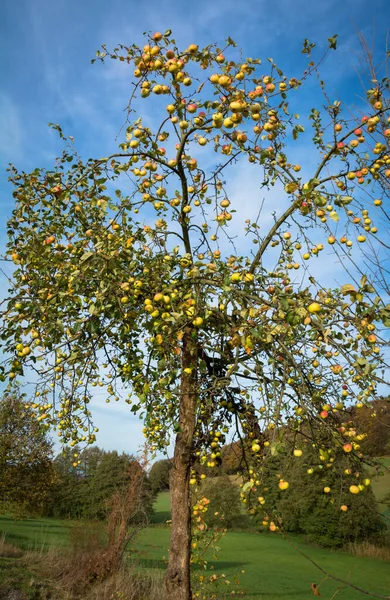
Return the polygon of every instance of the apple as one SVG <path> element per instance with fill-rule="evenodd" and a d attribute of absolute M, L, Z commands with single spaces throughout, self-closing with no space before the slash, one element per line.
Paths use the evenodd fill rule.
<path fill-rule="evenodd" d="M 223 87 L 227 87 L 231 84 L 231 80 L 229 76 L 225 75 L 220 75 L 222 76 L 218 76 L 218 83 Z"/>
<path fill-rule="evenodd" d="M 359 487 L 356 485 L 351 485 L 349 489 L 350 493 L 354 494 L 358 494 L 360 491 Z"/>
<path fill-rule="evenodd" d="M 321 305 L 317 302 L 313 302 L 308 306 L 308 310 L 311 314 L 320 312 L 322 309 L 321 310 Z"/>
<path fill-rule="evenodd" d="M 257 443 L 253 443 L 255 444 L 252 444 L 252 451 L 255 452 L 259 452 L 261 450 L 261 446 Z"/>
<path fill-rule="evenodd" d="M 348 510 L 348 506 L 346 505 L 342 505 L 340 508 L 341 511 L 346 512 Z"/>
<path fill-rule="evenodd" d="M 329 414 L 328 411 L 323 410 L 323 411 L 320 412 L 320 417 L 324 419 L 328 417 Z"/>
<path fill-rule="evenodd" d="M 282 480 L 279 483 L 279 489 L 283 491 L 288 489 L 289 485 L 290 484 L 286 481 Z"/>
<path fill-rule="evenodd" d="M 323 490 L 325 494 L 326 492 L 326 494 L 330 493 L 331 489 L 330 487 L 326 486 L 325 486 Z"/>
<path fill-rule="evenodd" d="M 298 457 L 302 456 L 303 452 L 301 449 L 294 449 L 294 456 Z"/>

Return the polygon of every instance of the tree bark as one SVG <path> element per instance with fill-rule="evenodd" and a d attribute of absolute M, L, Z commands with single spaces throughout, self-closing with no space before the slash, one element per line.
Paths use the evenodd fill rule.
<path fill-rule="evenodd" d="M 182 355 L 182 368 L 180 394 L 179 425 L 180 429 L 176 437 L 173 464 L 170 475 L 170 491 L 172 524 L 168 566 L 165 579 L 165 594 L 166 600 L 192 600 L 190 573 L 191 541 L 191 507 L 189 485 L 191 469 L 197 395 L 197 346 L 190 330 L 187 330 L 183 338 Z M 191 373 L 186 373 L 184 369 L 191 369 Z"/>

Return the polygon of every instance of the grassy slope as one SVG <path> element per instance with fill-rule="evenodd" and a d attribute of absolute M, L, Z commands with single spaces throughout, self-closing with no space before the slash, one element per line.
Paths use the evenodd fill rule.
<path fill-rule="evenodd" d="M 285 541 L 277 535 L 229 532 L 220 543 L 221 549 L 218 562 L 210 558 L 210 564 L 220 573 L 224 573 L 232 583 L 237 575 L 240 582 L 239 589 L 245 591 L 245 598 L 252 600 L 310 600 L 313 596 L 310 587 L 313 582 L 319 583 L 324 578 L 321 573 Z M 390 576 L 388 563 L 355 557 L 341 552 L 333 552 L 312 547 L 299 543 L 301 549 L 324 568 L 338 576 L 377 593 L 389 594 L 390 586 Z M 165 528 L 149 528 L 142 533 L 136 545 L 135 558 L 142 568 L 165 568 L 169 538 L 169 530 Z M 336 591 L 339 585 L 329 580 L 321 586 L 322 597 L 329 600 Z M 357 591 L 344 589 L 337 594 L 337 600 L 354 600 L 360 596 Z"/>
<path fill-rule="evenodd" d="M 6 515 L 0 515 L 0 535 L 5 534 L 7 541 L 24 550 L 30 550 L 39 551 L 43 548 L 47 548 L 51 546 L 63 546 L 67 544 L 69 539 L 69 528 L 67 522 L 54 519 L 27 519 L 18 521 Z"/>
<path fill-rule="evenodd" d="M 383 514 L 388 520 L 388 525 L 390 525 L 390 507 L 380 503 L 386 496 L 390 494 L 390 457 L 382 457 L 381 460 L 386 468 L 388 469 L 382 477 L 373 478 L 372 483 L 372 488 L 379 504 L 379 508 Z"/>
<path fill-rule="evenodd" d="M 210 566 L 220 573 L 225 573 L 232 583 L 236 576 L 240 582 L 239 589 L 245 591 L 245 597 L 249 600 L 308 600 L 313 597 L 310 587 L 312 582 L 320 583 L 323 577 L 307 560 L 276 534 L 264 534 L 229 532 L 220 544 L 221 548 L 218 562 L 210 556 Z M 355 557 L 341 552 L 334 552 L 307 546 L 299 541 L 299 547 L 314 560 L 334 574 L 377 593 L 390 594 L 390 575 L 388 563 Z M 0 517 L 0 531 L 4 532 L 9 541 L 25 548 L 39 549 L 43 546 L 67 544 L 71 522 L 65 522 L 49 519 L 29 520 L 16 522 L 5 517 Z M 163 525 L 150 527 L 142 532 L 130 552 L 131 559 L 142 569 L 165 569 L 168 552 L 169 538 L 169 528 Z M 156 516 L 161 516 L 165 520 L 169 499 L 167 494 L 163 494 L 158 499 Z M 327 581 L 321 587 L 322 596 L 329 600 L 337 588 L 337 584 Z M 360 596 L 356 591 L 344 589 L 337 594 L 337 600 L 354 600 Z M 210 575 L 214 572 L 210 570 L 206 574 Z"/>
<path fill-rule="evenodd" d="M 314 582 L 320 583 L 324 576 L 285 541 L 275 534 L 265 534 L 229 532 L 220 543 L 219 561 L 215 561 L 210 555 L 210 566 L 220 573 L 225 573 L 227 578 L 233 583 L 236 577 L 240 583 L 239 589 L 245 591 L 245 597 L 249 600 L 310 600 L 313 596 L 309 586 Z M 350 581 L 361 587 L 384 595 L 390 595 L 390 575 L 388 563 L 352 556 L 342 552 L 329 551 L 308 546 L 299 541 L 299 547 L 311 558 L 333 574 Z M 43 547 L 67 545 L 69 538 L 69 529 L 73 523 L 51 519 L 30 519 L 23 521 L 15 521 L 5 516 L 0 516 L 0 534 L 4 533 L 8 541 L 24 549 L 39 550 Z M 163 492 L 158 496 L 155 506 L 154 525 L 143 531 L 130 550 L 130 558 L 142 569 L 165 569 L 169 543 L 169 527 L 164 524 L 170 517 L 169 492 Z M 390 471 L 383 476 L 373 481 L 373 489 L 379 501 L 390 491 Z M 325 600 L 329 600 L 337 589 L 337 584 L 327 579 L 321 586 L 321 593 Z M 359 597 L 364 597 L 354 590 L 342 589 L 337 594 L 337 600 L 354 600 Z M 385 465 L 390 468 L 390 458 L 385 458 Z M 206 574 L 211 575 L 214 571 L 210 569 Z M 0 584 L 2 570 L 0 567 Z"/>
<path fill-rule="evenodd" d="M 159 523 L 163 524 L 170 519 L 170 502 L 169 491 L 159 493 L 155 502 L 154 507 L 155 513 L 152 520 L 153 523 Z"/>

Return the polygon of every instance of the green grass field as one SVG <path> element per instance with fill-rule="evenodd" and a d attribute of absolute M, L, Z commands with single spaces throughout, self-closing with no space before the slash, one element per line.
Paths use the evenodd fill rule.
<path fill-rule="evenodd" d="M 217 561 L 210 555 L 208 569 L 204 574 L 223 573 L 230 582 L 229 593 L 233 590 L 243 592 L 243 597 L 249 600 L 308 600 L 314 597 L 310 587 L 312 583 L 321 584 L 320 591 L 324 600 L 354 600 L 364 596 L 353 590 L 329 579 L 285 540 L 276 534 L 266 533 L 259 534 L 253 531 L 229 531 L 221 541 Z M 309 545 L 294 536 L 291 540 L 309 557 L 333 575 L 349 581 L 365 590 L 390 597 L 390 571 L 388 563 L 373 559 L 356 557 L 341 551 L 329 551 Z M 151 526 L 142 531 L 129 550 L 129 559 L 137 570 L 155 569 L 161 572 L 166 568 L 170 533 L 169 527 L 170 509 L 169 492 L 161 492 L 155 502 L 155 512 Z M 69 543 L 74 522 L 51 519 L 29 519 L 18 521 L 6 516 L 0 516 L 0 536 L 4 535 L 7 541 L 25 550 L 40 550 L 54 546 L 65 546 Z M 390 471 L 383 476 L 372 480 L 373 489 L 379 502 L 390 492 Z M 390 468 L 390 458 L 384 458 L 385 465 Z M 382 505 L 383 512 L 386 507 Z"/>
<path fill-rule="evenodd" d="M 313 582 L 320 583 L 325 576 L 277 534 L 266 534 L 229 532 L 221 541 L 219 556 L 217 561 L 210 557 L 208 576 L 215 572 L 226 574 L 227 579 L 233 583 L 231 589 L 244 592 L 243 597 L 249 600 L 308 600 L 314 597 L 309 587 Z M 294 541 L 304 553 L 334 575 L 350 581 L 356 585 L 379 594 L 390 595 L 390 571 L 388 563 L 365 558 L 359 558 L 343 552 L 329 551 L 310 546 L 294 538 Z M 0 520 L 0 530 L 9 542 L 26 549 L 35 549 L 39 550 L 43 547 L 67 545 L 69 538 L 69 533 L 73 523 L 49 519 L 30 519 L 18 521 L 2 516 Z M 169 514 L 169 494 L 162 493 L 156 503 L 155 524 L 144 530 L 129 551 L 129 558 L 137 569 L 165 569 L 169 543 L 169 527 L 163 524 Z M 323 599 L 330 600 L 338 589 L 338 583 L 327 580 L 320 587 Z M 354 600 L 360 596 L 359 592 L 349 589 L 341 589 L 337 594 L 337 600 Z M 240 581 L 238 587 L 234 583 L 236 578 Z"/>
<path fill-rule="evenodd" d="M 390 506 L 386 505 L 381 502 L 384 498 L 390 494 L 390 457 L 383 457 L 380 459 L 384 465 L 388 469 L 381 478 L 378 476 L 372 479 L 372 488 L 377 500 L 379 504 L 379 509 L 386 519 L 388 527 L 390 528 Z"/>
<path fill-rule="evenodd" d="M 155 502 L 154 507 L 155 513 L 151 522 L 156 523 L 165 524 L 170 518 L 170 504 L 169 491 L 159 493 Z"/>

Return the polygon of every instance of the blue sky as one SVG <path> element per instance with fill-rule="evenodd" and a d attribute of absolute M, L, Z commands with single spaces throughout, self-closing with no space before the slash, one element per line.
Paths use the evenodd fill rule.
<path fill-rule="evenodd" d="M 336 33 L 340 36 L 337 55 L 323 65 L 323 75 L 329 82 L 331 92 L 355 103 L 359 100 L 350 96 L 349 88 L 356 83 L 359 47 L 356 34 L 358 28 L 370 43 L 375 39 L 375 51 L 385 52 L 386 24 L 390 13 L 387 0 L 328 0 L 321 2 L 302 0 L 227 0 L 220 2 L 201 0 L 194 2 L 165 1 L 141 3 L 130 0 L 3 0 L 0 27 L 0 186 L 0 253 L 5 243 L 5 223 L 12 209 L 11 189 L 7 181 L 6 166 L 11 162 L 21 169 L 30 170 L 37 166 L 51 166 L 60 148 L 56 134 L 46 126 L 50 122 L 60 123 L 68 134 L 75 136 L 77 148 L 84 157 L 106 155 L 116 147 L 115 136 L 123 122 L 123 111 L 128 99 L 130 74 L 113 63 L 91 65 L 90 61 L 102 42 L 111 47 L 118 43 L 143 43 L 141 32 L 171 29 L 180 46 L 195 42 L 200 45 L 223 40 L 229 35 L 242 47 L 245 56 L 272 57 L 292 75 L 296 69 L 298 75 L 304 59 L 300 53 L 303 39 L 309 38 L 325 49 L 328 37 Z M 96 425 L 101 429 L 98 444 L 106 448 L 136 452 L 142 441 L 142 423 L 128 412 L 125 404 L 107 405 L 97 396 L 94 409 Z M 5 277 L 0 275 L 1 296 L 7 287 Z M 236 181 L 232 187 L 239 190 L 241 181 Z"/>

